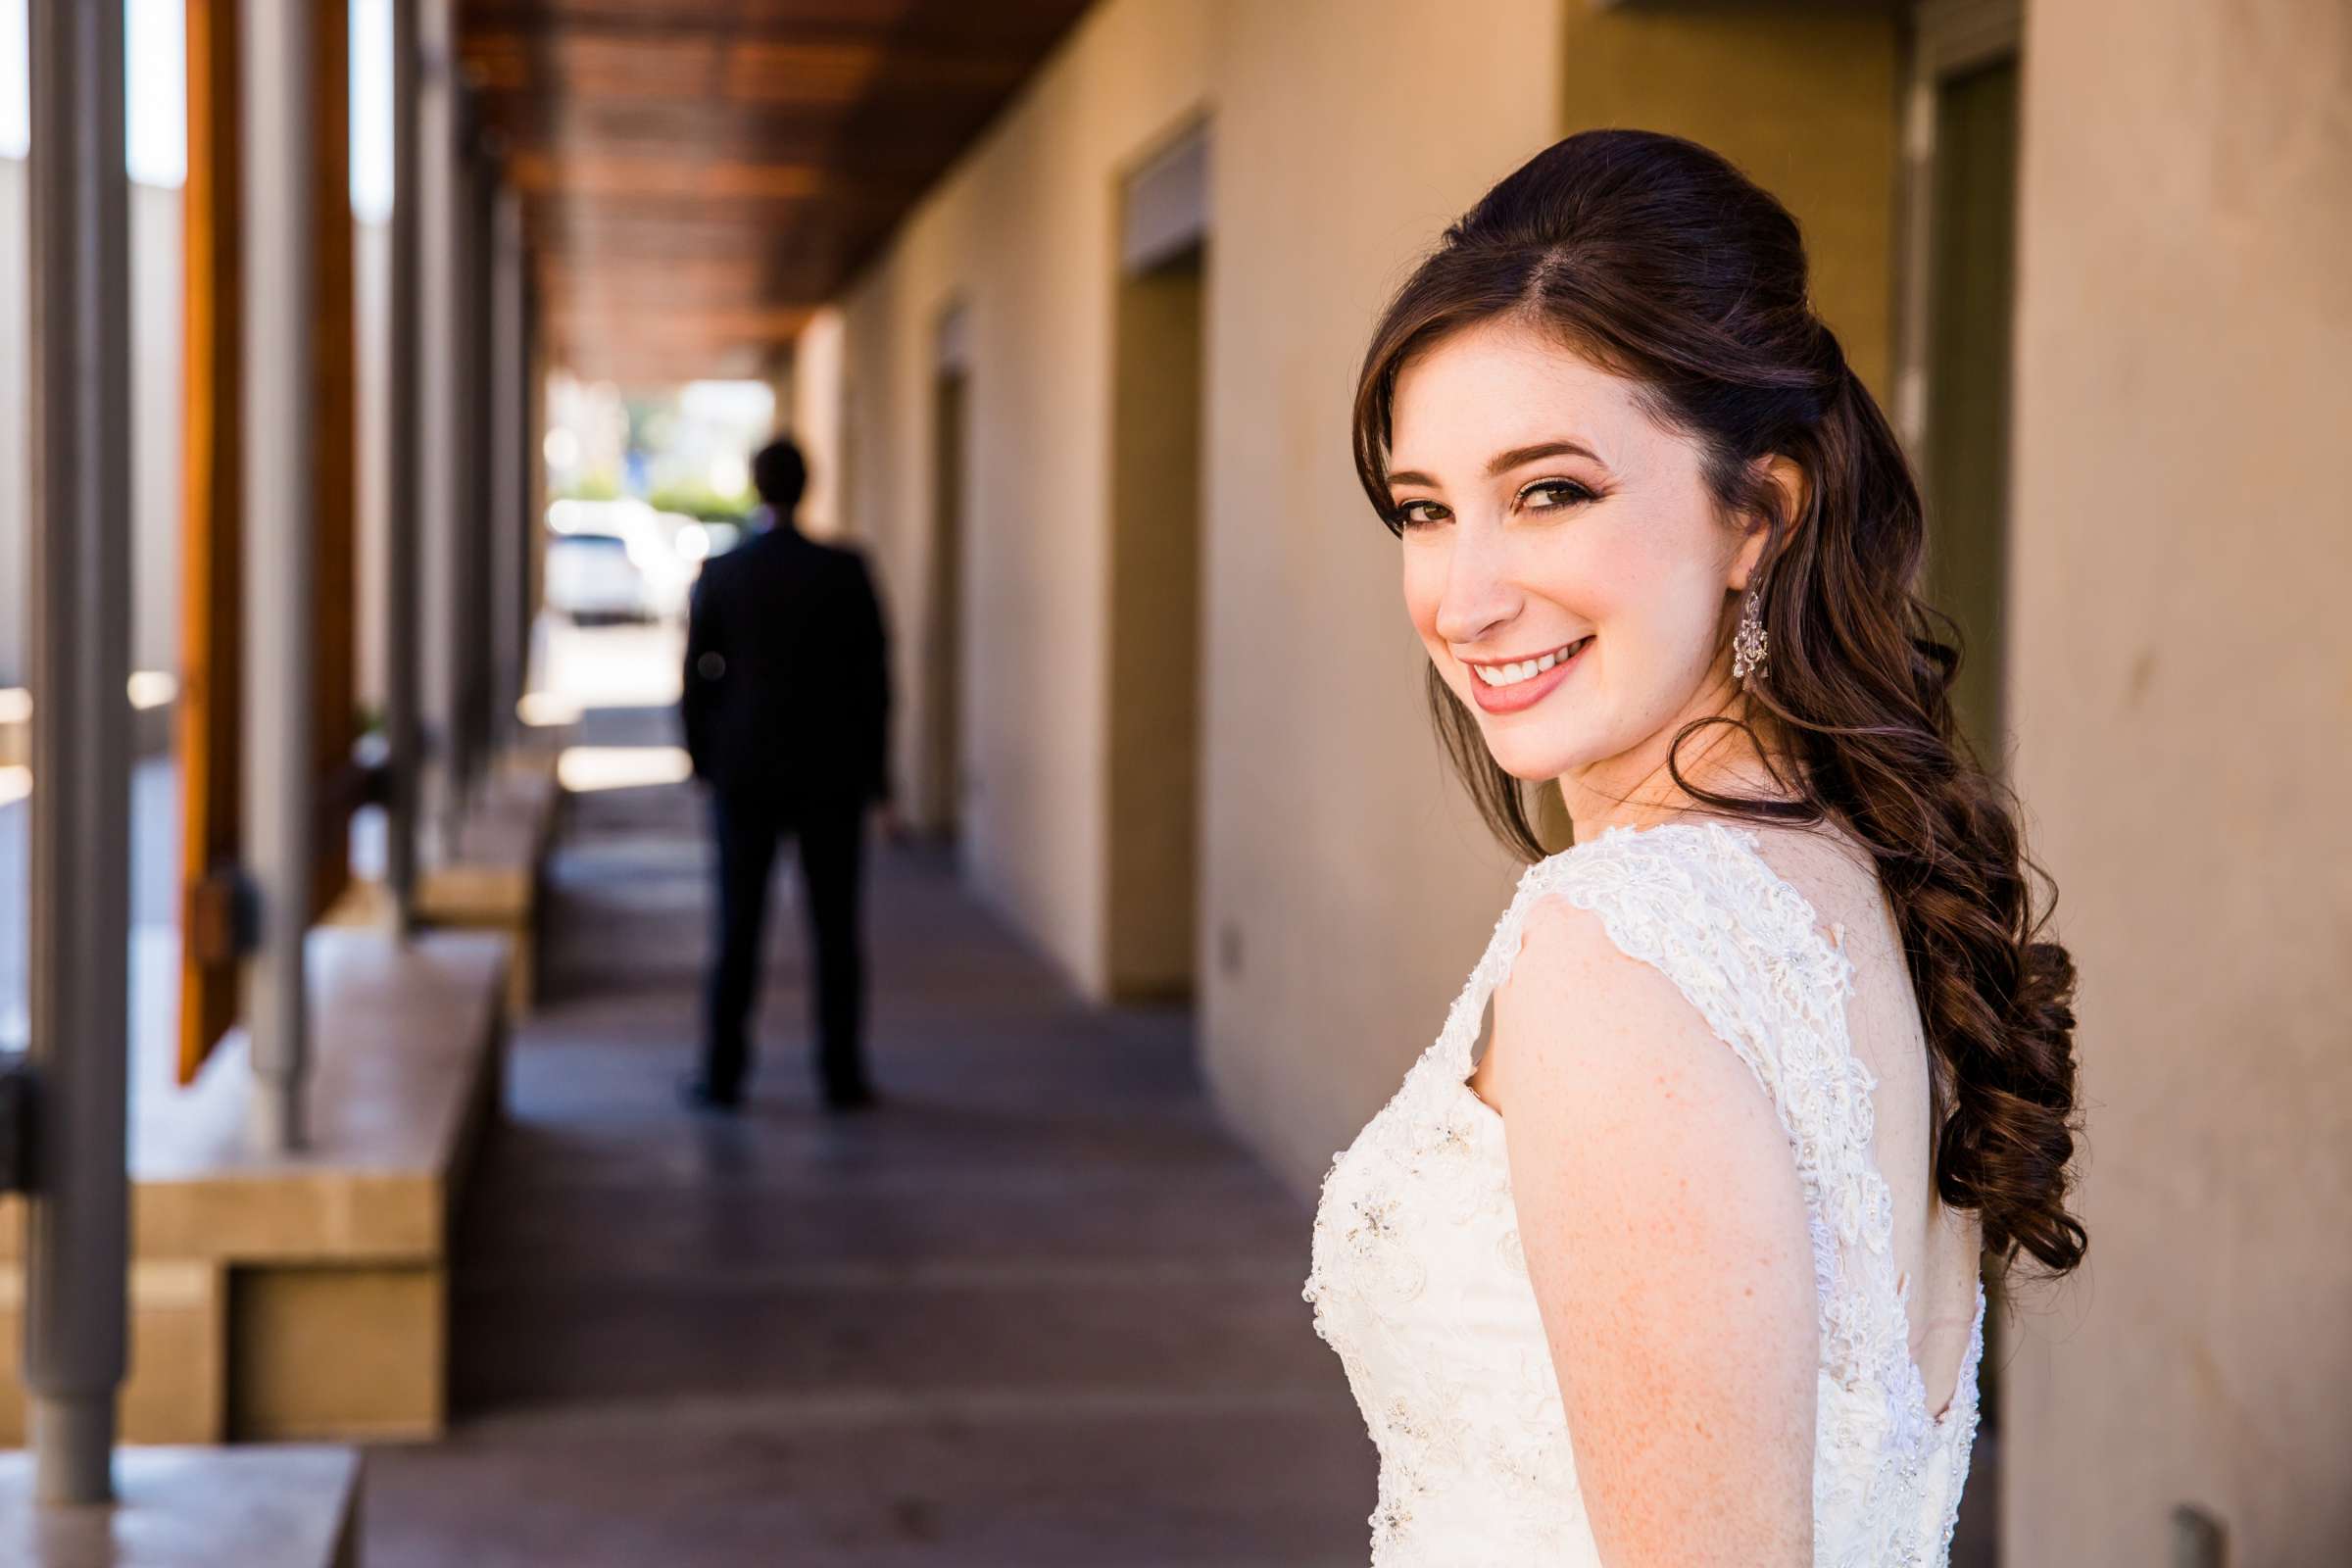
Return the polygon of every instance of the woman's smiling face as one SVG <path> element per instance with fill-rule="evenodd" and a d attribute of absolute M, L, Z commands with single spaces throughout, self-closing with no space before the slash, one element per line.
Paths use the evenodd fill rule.
<path fill-rule="evenodd" d="M 1526 322 L 1504 317 L 1450 333 L 1400 368 L 1392 404 L 1390 493 L 1401 529 L 1403 591 L 1410 617 L 1441 676 L 1475 715 L 1496 763 L 1523 781 L 1577 776 L 1627 790 L 1660 765 L 1673 731 L 1692 718 L 1723 710 L 1731 696 L 1727 641 L 1765 533 L 1728 525 L 1704 478 L 1699 444 L 1660 425 L 1639 404 L 1637 383 L 1607 372 Z"/>

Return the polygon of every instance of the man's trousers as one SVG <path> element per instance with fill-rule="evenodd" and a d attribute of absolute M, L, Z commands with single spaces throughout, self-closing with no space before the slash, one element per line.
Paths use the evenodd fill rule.
<path fill-rule="evenodd" d="M 862 1089 L 866 1083 L 862 1051 L 864 965 L 859 921 L 864 805 L 857 800 L 792 805 L 716 789 L 711 795 L 716 885 L 715 956 L 708 981 L 703 1051 L 703 1081 L 723 1097 L 738 1093 L 751 1064 L 750 1018 L 757 1004 L 771 873 L 779 844 L 787 835 L 797 840 L 805 895 L 811 980 L 815 1063 L 822 1088 L 837 1093 Z"/>

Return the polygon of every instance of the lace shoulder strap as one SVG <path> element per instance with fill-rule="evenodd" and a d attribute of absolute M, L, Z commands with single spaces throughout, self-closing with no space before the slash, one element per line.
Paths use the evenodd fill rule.
<path fill-rule="evenodd" d="M 1789 1142 L 1808 1203 L 1828 1362 L 1848 1373 L 1886 1371 L 1889 1333 L 1901 1365 L 1908 1365 L 1907 1341 L 1891 1267 L 1891 1195 L 1872 1156 L 1874 1078 L 1849 1047 L 1845 1013 L 1854 965 L 1819 929 L 1811 905 L 1762 858 L 1752 831 L 1717 820 L 1607 829 L 1596 839 L 1529 866 L 1447 1023 L 1456 1064 L 1465 1076 L 1488 1001 L 1507 977 L 1531 911 L 1544 898 L 1556 897 L 1596 914 L 1618 949 L 1663 972 L 1750 1069 L 1771 1100 Z"/>

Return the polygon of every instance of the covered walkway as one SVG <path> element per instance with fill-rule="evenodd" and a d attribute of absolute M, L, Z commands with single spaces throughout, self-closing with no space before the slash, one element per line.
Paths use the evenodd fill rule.
<path fill-rule="evenodd" d="M 819 1116 L 802 1052 L 803 967 L 795 911 L 779 908 L 763 1007 L 764 1066 L 741 1120 L 689 1117 L 670 1088 L 689 1054 L 705 921 L 697 797 L 680 784 L 577 796 L 551 869 L 547 996 L 515 1036 L 506 1121 L 493 1136 L 461 1231 L 453 1299 L 454 1423 L 447 1442 L 369 1452 L 366 1558 L 370 1567 L 937 1563 L 1142 1568 L 1361 1563 L 1374 1459 L 1341 1375 L 1300 1298 L 1309 1214 L 1225 1137 L 1196 1082 L 1188 1014 L 1087 1007 L 967 896 L 942 858 L 884 849 L 870 888 L 874 1065 L 887 1105 L 847 1122 Z M 610 710 L 586 715 L 580 740 L 598 745 L 666 740 L 665 713 Z"/>

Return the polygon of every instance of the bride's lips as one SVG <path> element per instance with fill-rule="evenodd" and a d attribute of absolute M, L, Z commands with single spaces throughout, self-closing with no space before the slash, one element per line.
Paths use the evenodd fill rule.
<path fill-rule="evenodd" d="M 1473 698 L 1485 712 L 1505 713 L 1521 710 L 1534 705 L 1565 680 L 1570 672 L 1581 664 L 1593 639 L 1590 635 L 1573 645 L 1574 652 L 1547 670 L 1507 685 L 1492 686 L 1476 672 L 1479 665 L 1494 666 L 1510 661 L 1460 662 L 1471 670 L 1470 683 Z"/>

